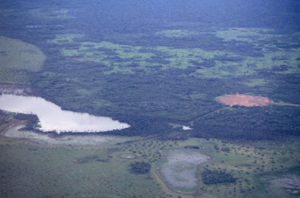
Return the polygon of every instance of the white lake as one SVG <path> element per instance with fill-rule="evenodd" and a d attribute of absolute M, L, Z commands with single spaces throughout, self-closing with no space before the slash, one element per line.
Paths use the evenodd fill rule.
<path fill-rule="evenodd" d="M 7 111 L 18 113 L 32 114 L 36 114 L 39 118 L 41 127 L 39 129 L 45 132 L 54 130 L 58 133 L 65 132 L 102 132 L 114 130 L 119 130 L 124 129 L 130 127 L 130 125 L 112 119 L 108 117 L 102 117 L 91 115 L 87 113 L 80 113 L 69 111 L 62 110 L 60 107 L 42 98 L 38 97 L 26 96 L 22 96 L 7 94 L 2 94 L 0 97 L 0 109 Z"/>

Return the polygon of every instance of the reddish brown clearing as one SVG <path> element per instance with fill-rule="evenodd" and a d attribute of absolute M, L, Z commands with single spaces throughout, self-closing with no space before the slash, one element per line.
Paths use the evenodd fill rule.
<path fill-rule="evenodd" d="M 231 94 L 233 95 L 228 95 L 220 96 L 216 98 L 218 102 L 225 104 L 225 105 L 234 106 L 234 105 L 250 107 L 257 106 L 266 106 L 270 104 L 275 102 L 266 97 L 258 96 L 247 95 L 239 94 Z"/>

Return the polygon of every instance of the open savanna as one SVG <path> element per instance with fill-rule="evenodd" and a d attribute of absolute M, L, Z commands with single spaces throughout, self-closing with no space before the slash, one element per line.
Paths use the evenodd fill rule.
<path fill-rule="evenodd" d="M 242 197 L 258 189 L 258 186 L 254 180 L 256 176 L 275 171 L 280 170 L 299 165 L 298 157 L 299 155 L 296 150 L 300 149 L 299 145 L 299 139 L 288 138 L 280 141 L 261 141 L 229 142 L 217 140 L 201 140 L 203 141 L 202 145 L 206 145 L 212 149 L 208 154 L 213 158 L 200 168 L 201 172 L 204 167 L 209 169 L 224 170 L 228 173 L 230 173 L 237 179 L 235 183 L 227 184 L 226 183 L 220 184 L 206 185 L 202 183 L 200 174 L 199 176 L 200 180 L 198 189 L 198 193 L 205 192 L 216 196 L 217 197 Z"/>
<path fill-rule="evenodd" d="M 146 139 L 113 146 L 90 146 L 80 147 L 43 145 L 24 140 L 6 138 L 1 135 L 0 141 L 1 153 L 0 172 L 1 181 L 0 194 L 5 197 L 18 197 L 22 196 L 31 197 L 120 197 L 194 197 L 200 195 L 207 197 L 242 197 L 249 193 L 254 192 L 257 188 L 254 178 L 257 175 L 296 166 L 299 158 L 299 140 L 294 138 L 280 141 L 257 141 L 231 142 L 212 139 L 191 138 L 187 140 L 172 140 Z M 199 152 L 211 157 L 209 160 L 197 168 L 198 185 L 190 195 L 183 195 L 176 193 L 159 178 L 156 173 L 157 163 L 164 159 L 164 149 L 182 148 L 189 145 L 200 146 Z M 235 183 L 206 185 L 201 182 L 201 173 L 204 167 L 211 169 L 226 169 L 227 173 L 232 173 L 237 180 Z M 130 162 L 142 161 L 150 163 L 152 167 L 149 174 L 135 174 L 130 171 Z M 124 156 L 131 155 L 135 157 L 125 159 Z"/>
<path fill-rule="evenodd" d="M 211 157 L 209 160 L 198 167 L 197 177 L 198 179 L 198 185 L 191 194 L 190 189 L 180 189 L 168 184 L 164 186 L 172 190 L 183 190 L 183 193 L 187 193 L 195 197 L 199 196 L 206 197 L 244 197 L 257 190 L 259 190 L 259 185 L 257 184 L 255 179 L 257 176 L 282 170 L 299 165 L 297 149 L 299 151 L 299 139 L 289 138 L 279 141 L 246 141 L 240 142 L 238 141 L 232 142 L 213 139 L 200 139 L 192 138 L 188 140 L 176 142 L 176 147 L 183 147 L 188 145 L 199 146 L 201 153 Z M 212 170 L 224 170 L 228 173 L 232 174 L 237 180 L 233 183 L 223 183 L 206 185 L 202 182 L 201 173 L 205 168 Z M 162 162 L 166 160 L 163 159 Z"/>
<path fill-rule="evenodd" d="M 167 195 L 161 188 L 152 175 L 137 175 L 130 172 L 129 165 L 132 161 L 132 159 L 127 160 L 118 158 L 118 156 L 121 152 L 121 147 L 47 147 L 19 140 L 13 141 L 1 138 L 0 148 L 1 147 L 1 165 L 1 181 L 0 194 L 4 197 L 100 197 L 163 197 Z M 137 160 L 143 160 L 139 154 Z"/>
<path fill-rule="evenodd" d="M 10 83 L 29 84 L 29 79 L 30 73 L 37 72 L 41 70 L 44 60 L 45 62 L 46 57 L 43 53 L 37 46 L 24 42 L 20 40 L 8 38 L 6 37 L 0 36 L 0 79 L 1 83 Z"/>

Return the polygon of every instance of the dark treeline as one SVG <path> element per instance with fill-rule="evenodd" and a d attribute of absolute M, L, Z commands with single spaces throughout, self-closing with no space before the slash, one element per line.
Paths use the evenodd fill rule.
<path fill-rule="evenodd" d="M 201 174 L 202 180 L 203 183 L 207 185 L 215 184 L 226 183 L 232 183 L 236 181 L 237 179 L 238 178 L 234 178 L 232 174 L 228 173 L 224 170 L 215 170 L 217 169 L 212 170 L 205 168 L 202 172 Z"/>
<path fill-rule="evenodd" d="M 151 168 L 151 164 L 146 162 L 132 162 L 134 163 L 130 163 L 130 170 L 132 173 L 139 174 L 144 174 L 149 173 Z"/>
<path fill-rule="evenodd" d="M 26 126 L 21 129 L 25 130 L 33 130 L 35 129 L 35 125 L 39 122 L 39 120 L 37 116 L 37 115 L 32 114 L 28 114 L 18 113 L 14 115 L 14 118 L 18 120 L 22 120 L 26 121 Z"/>

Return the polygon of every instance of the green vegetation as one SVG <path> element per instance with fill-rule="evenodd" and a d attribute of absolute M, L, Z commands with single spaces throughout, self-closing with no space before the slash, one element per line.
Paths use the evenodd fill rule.
<path fill-rule="evenodd" d="M 203 33 L 196 27 L 189 27 L 187 32 L 196 32 L 200 34 L 184 35 L 175 38 L 158 34 L 150 34 L 139 36 L 132 34 L 127 34 L 123 37 L 118 34 L 107 35 L 100 41 L 78 33 L 58 33 L 47 39 L 48 46 L 45 50 L 47 59 L 42 70 L 30 78 L 32 86 L 36 88 L 39 95 L 61 106 L 65 109 L 112 117 L 130 124 L 132 128 L 123 132 L 114 132 L 113 135 L 148 135 L 160 133 L 165 133 L 170 130 L 169 122 L 187 125 L 193 121 L 192 137 L 210 137 L 254 139 L 268 139 L 284 134 L 296 134 L 299 121 L 296 116 L 288 116 L 299 114 L 299 108 L 278 107 L 246 108 L 233 107 L 219 111 L 223 106 L 215 101 L 215 97 L 229 93 L 238 93 L 267 96 L 276 102 L 282 101 L 300 105 L 297 81 L 290 79 L 299 79 L 299 74 L 297 49 L 293 47 L 297 39 L 295 35 L 291 35 L 293 41 L 284 35 L 275 34 L 270 30 L 259 31 L 255 29 L 248 29 L 244 31 L 237 29 L 211 29 L 207 27 Z M 292 49 L 283 51 L 282 47 L 273 43 L 274 38 Z M 146 43 L 145 36 L 152 39 L 150 43 Z M 249 40 L 240 40 L 236 38 L 246 38 Z M 232 38 L 226 35 L 237 35 Z"/>
<path fill-rule="evenodd" d="M 14 119 L 26 121 L 26 126 L 22 129 L 27 130 L 34 130 L 35 126 L 38 124 L 39 120 L 37 116 L 32 114 L 26 114 L 18 113 L 14 115 Z"/>
<path fill-rule="evenodd" d="M 299 33 L 295 27 L 286 30 L 271 28 L 241 28 L 224 24 L 220 27 L 214 26 L 208 22 L 192 23 L 184 22 L 161 22 L 157 27 L 143 25 L 140 18 L 136 19 L 131 16 L 118 21 L 106 9 L 87 12 L 94 1 L 89 5 L 84 1 L 73 4 L 53 3 L 54 9 L 49 9 L 49 5 L 38 2 L 31 4 L 24 2 L 10 4 L 5 1 L 2 5 L 0 15 L 4 19 L 1 24 L 0 51 L 0 83 L 27 84 L 32 88 L 34 94 L 53 102 L 66 110 L 89 113 L 101 116 L 107 116 L 131 124 L 130 128 L 119 131 L 108 132 L 107 135 L 125 139 L 130 135 L 130 142 L 121 141 L 116 145 L 95 144 L 87 146 L 77 146 L 56 144 L 44 145 L 42 141 L 0 137 L 0 196 L 7 197 L 182 197 L 229 197 L 260 196 L 263 191 L 257 191 L 261 180 L 256 179 L 261 175 L 284 171 L 299 165 L 300 150 L 299 145 L 300 107 L 272 105 L 264 107 L 226 107 L 214 100 L 217 96 L 233 93 L 265 96 L 277 102 L 300 104 L 300 60 Z M 168 154 L 173 151 L 177 153 L 190 153 L 191 158 L 201 154 L 211 157 L 204 164 L 175 163 L 174 170 L 178 172 L 189 171 L 195 179 L 194 186 L 173 187 L 164 176 L 159 175 L 161 166 L 169 162 Z M 0 133 L 21 120 L 29 120 L 27 129 L 37 122 L 37 117 L 18 114 L 14 116 L 1 112 L 0 117 Z M 173 181 L 185 183 L 184 177 L 178 177 Z M 277 192 L 269 194 L 264 191 L 262 195 L 273 197 Z M 269 189 L 275 185 L 265 182 L 264 186 Z M 192 130 L 183 130 L 180 126 L 190 126 Z M 146 174 L 131 174 L 131 167 L 137 172 Z M 103 22 L 103 18 L 114 18 L 107 23 Z M 266 177 L 276 182 L 278 178 Z M 60 139 L 65 140 L 72 137 L 65 136 Z M 78 137 L 85 138 L 81 133 Z"/>
<path fill-rule="evenodd" d="M 29 83 L 29 79 L 30 73 L 39 71 L 42 67 L 44 60 L 45 62 L 46 57 L 41 50 L 37 47 L 28 43 L 23 42 L 19 40 L 11 39 L 6 37 L 0 36 L 0 82 L 5 83 L 15 83 L 24 84 Z"/>
<path fill-rule="evenodd" d="M 6 197 L 18 197 L 19 195 L 32 197 L 53 196 L 78 197 L 87 196 L 105 196 L 109 195 L 117 197 L 131 197 L 138 195 L 150 197 L 171 196 L 177 197 L 178 190 L 189 194 L 179 196 L 187 198 L 192 195 L 203 194 L 218 197 L 241 197 L 247 194 L 256 192 L 259 186 L 253 176 L 286 169 L 298 165 L 299 151 L 299 138 L 287 138 L 279 140 L 265 141 L 223 141 L 214 139 L 192 138 L 181 140 L 170 139 L 177 135 L 169 136 L 168 140 L 148 139 L 134 141 L 119 145 L 102 147 L 98 146 L 78 147 L 47 145 L 38 144 L 23 140 L 0 137 L 1 159 L 5 159 L 0 162 L 1 184 L 0 192 Z M 174 158 L 183 160 L 174 167 L 179 174 L 190 169 L 189 160 L 196 160 L 200 153 L 211 157 L 208 161 L 195 167 L 198 181 L 196 187 L 192 190 L 182 187 L 172 187 L 163 178 L 157 176 L 156 169 L 166 162 L 163 156 L 164 151 Z M 3 113 L 1 117 L 1 128 L 15 122 L 10 115 Z M 135 167 L 138 171 L 150 170 L 149 174 L 131 174 L 130 167 Z M 30 181 L 40 181 L 40 186 Z M 209 170 L 205 176 L 202 171 Z M 18 188 L 14 183 L 18 182 Z M 129 158 L 125 156 L 135 156 Z M 167 158 L 169 162 L 173 160 Z M 236 180 L 232 183 L 228 182 Z"/>
<path fill-rule="evenodd" d="M 203 183 L 207 185 L 223 183 L 232 183 L 236 181 L 237 179 L 238 178 L 234 178 L 230 173 L 226 173 L 226 171 L 224 170 L 211 170 L 204 168 L 204 169 L 201 174 L 202 179 Z"/>
<path fill-rule="evenodd" d="M 151 168 L 151 164 L 146 162 L 133 162 L 135 163 L 130 163 L 130 169 L 132 173 L 140 174 L 144 174 L 149 173 Z"/>
<path fill-rule="evenodd" d="M 255 192 L 258 184 L 253 179 L 253 175 L 267 173 L 273 171 L 282 170 L 298 165 L 299 149 L 298 144 L 300 140 L 294 138 L 290 138 L 278 141 L 244 141 L 243 143 L 210 139 L 193 138 L 186 140 L 167 140 L 163 141 L 154 139 L 134 141 L 129 143 L 112 146 L 98 147 L 93 146 L 87 147 L 80 147 L 41 145 L 22 140 L 9 139 L 0 137 L 1 157 L 0 167 L 1 177 L 1 192 L 5 197 L 28 196 L 63 196 L 68 197 L 81 196 L 103 196 L 130 197 L 137 195 L 156 197 L 171 195 L 178 197 L 177 193 L 168 190 L 168 188 L 173 189 L 156 176 L 157 161 L 163 160 L 163 150 L 180 150 L 190 153 L 202 153 L 212 158 L 197 168 L 198 182 L 193 192 L 183 188 L 175 189 L 195 194 L 209 194 L 216 197 L 241 197 L 246 194 Z M 201 170 L 211 170 L 210 175 L 217 180 L 223 177 L 237 179 L 234 183 L 227 182 L 205 184 L 205 176 Z M 151 164 L 150 172 L 146 174 L 131 174 L 130 167 L 135 165 L 148 169 Z M 181 172 L 189 166 L 177 166 L 177 171 Z M 198 146 L 200 149 L 189 149 L 190 146 Z M 135 159 L 123 157 L 131 154 Z M 30 181 L 40 181 L 40 186 Z M 189 159 L 198 156 L 185 155 Z M 3 123 L 9 123 L 3 117 Z M 184 198 L 190 195 L 179 195 Z M 14 183 L 18 182 L 18 189 Z M 230 148 L 230 151 L 221 148 Z M 181 165 L 188 165 L 186 162 Z"/>
<path fill-rule="evenodd" d="M 274 172 L 260 176 L 257 178 L 257 182 L 264 188 L 261 188 L 257 191 L 252 194 L 254 198 L 263 196 L 266 197 L 283 197 L 290 198 L 299 197 L 299 178 L 300 180 L 299 173 L 299 167 L 293 167 L 295 168 L 291 168 Z"/>
<path fill-rule="evenodd" d="M 133 159 L 120 159 L 118 155 L 131 153 L 137 156 L 137 161 L 146 163 L 146 167 L 154 166 L 156 161 L 160 158 L 159 152 L 161 147 L 171 144 L 166 142 L 157 142 L 152 140 L 116 146 L 104 147 L 73 147 L 67 146 L 63 147 L 55 146 L 44 146 L 20 140 L 7 139 L 1 136 L 0 141 L 1 154 L 0 158 L 6 160 L 1 160 L 0 165 L 1 178 L 0 185 L 0 192 L 3 197 L 43 197 L 47 196 L 56 197 L 103 197 L 107 196 L 118 197 L 132 197 L 136 196 L 149 197 L 162 197 L 176 194 L 171 192 L 165 191 L 155 178 L 155 174 L 152 171 L 148 174 L 133 174 L 128 170 Z"/>

